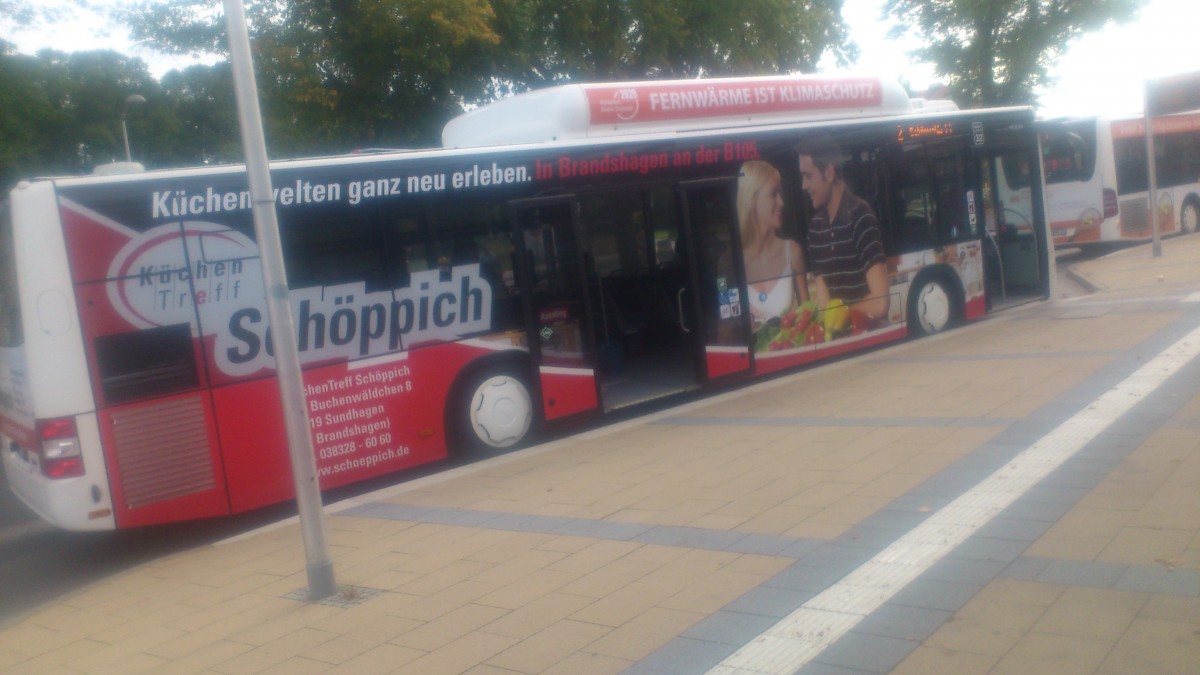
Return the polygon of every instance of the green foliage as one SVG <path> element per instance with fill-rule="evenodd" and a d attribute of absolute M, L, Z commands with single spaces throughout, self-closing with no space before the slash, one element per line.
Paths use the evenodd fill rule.
<path fill-rule="evenodd" d="M 565 82 L 811 71 L 827 51 L 844 63 L 856 56 L 840 16 L 842 0 L 575 0 L 374 0 L 250 0 L 246 9 L 272 156 L 341 151 L 351 147 L 429 145 L 437 142 L 440 126 L 466 106 L 482 103 L 504 94 Z M 124 14 L 137 40 L 172 53 L 224 52 L 222 19 L 207 0 L 178 0 L 168 3 L 146 0 Z"/>
<path fill-rule="evenodd" d="M 10 49 L 0 54 L 0 99 L 20 104 L 0 107 L 0 181 L 5 189 L 18 179 L 36 176 L 72 174 L 90 171 L 96 164 L 125 159 L 120 121 L 127 95 L 142 92 L 149 100 L 159 89 L 141 59 L 132 59 L 111 51 L 78 52 L 71 54 L 45 49 L 35 57 L 14 54 Z M 159 132 L 154 126 L 165 123 L 130 114 L 130 134 Z"/>
<path fill-rule="evenodd" d="M 1033 103 L 1036 87 L 1049 83 L 1049 69 L 1075 39 L 1087 32 L 1097 30 L 1111 22 L 1123 22 L 1133 17 L 1146 0 L 886 0 L 883 13 L 898 20 L 900 25 L 892 30 L 894 35 L 909 31 L 919 34 L 928 44 L 912 53 L 918 58 L 934 64 L 936 73 L 947 81 L 951 96 L 962 108 Z"/>
<path fill-rule="evenodd" d="M 246 9 L 269 155 L 276 158 L 338 153 L 364 147 L 434 146 L 446 121 L 466 108 L 512 93 L 565 82 L 765 74 L 814 70 L 818 60 L 828 53 L 844 64 L 857 55 L 840 17 L 842 0 L 535 0 L 247 0 Z M 0 108 L 0 191 L 22 177 L 88 173 L 98 164 L 125 159 L 121 125 L 124 114 L 133 158 L 151 169 L 242 161 L 230 65 L 193 66 L 155 81 L 142 61 L 109 51 L 66 53 L 47 49 L 34 57 L 18 55 L 0 40 L 0 96 L 21 103 Z M 207 0 L 146 0 L 113 11 L 113 19 L 130 26 L 133 39 L 168 54 L 226 54 L 226 26 L 220 4 Z M 30 0 L 0 0 L 0 8 L 31 22 L 54 20 Z M 125 107 L 131 94 L 144 96 L 145 104 Z"/>

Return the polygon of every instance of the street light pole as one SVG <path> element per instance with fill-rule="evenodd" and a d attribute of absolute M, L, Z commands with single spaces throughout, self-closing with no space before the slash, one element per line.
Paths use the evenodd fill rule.
<path fill-rule="evenodd" d="M 131 104 L 143 104 L 147 101 L 141 94 L 131 94 L 126 99 L 122 110 L 121 119 L 121 123 L 126 159 L 127 162 L 132 162 L 126 120 L 129 108 Z"/>

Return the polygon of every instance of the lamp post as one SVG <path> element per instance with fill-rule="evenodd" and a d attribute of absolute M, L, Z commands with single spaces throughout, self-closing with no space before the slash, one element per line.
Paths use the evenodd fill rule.
<path fill-rule="evenodd" d="M 147 101 L 141 94 L 131 94 L 125 100 L 121 116 L 121 122 L 124 145 L 125 153 L 127 162 L 132 162 L 126 120 L 130 106 L 143 104 Z"/>

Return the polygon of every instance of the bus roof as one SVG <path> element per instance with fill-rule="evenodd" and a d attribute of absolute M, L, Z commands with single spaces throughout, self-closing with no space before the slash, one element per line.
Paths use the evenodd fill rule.
<path fill-rule="evenodd" d="M 906 92 L 899 84 L 874 77 L 799 75 L 781 76 L 560 85 L 517 95 L 462 114 L 445 125 L 442 137 L 445 148 L 517 144 L 674 131 L 907 114 L 914 108 Z"/>

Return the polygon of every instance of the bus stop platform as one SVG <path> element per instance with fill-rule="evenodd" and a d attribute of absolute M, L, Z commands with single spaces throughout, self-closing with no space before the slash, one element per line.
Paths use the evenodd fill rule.
<path fill-rule="evenodd" d="M 1075 265 L 1070 274 L 1096 291 L 1085 298 L 1033 303 L 931 338 L 915 340 L 408 482 L 325 507 L 339 594 L 309 602 L 301 532 L 295 520 L 154 561 L 60 598 L 0 630 L 0 670 L 9 673 L 720 673 L 1196 673 L 1200 667 L 1200 304 L 1200 234 L 1164 240 L 1160 258 L 1144 245 Z"/>

